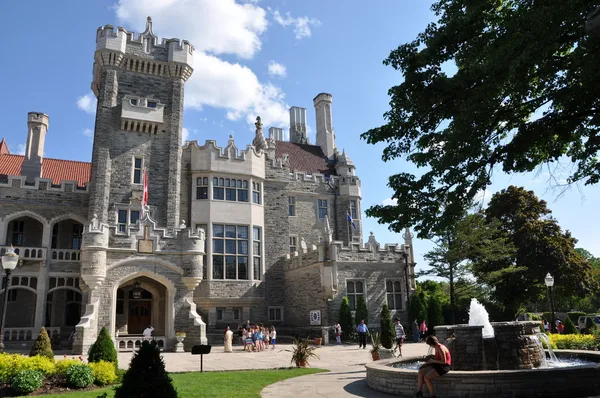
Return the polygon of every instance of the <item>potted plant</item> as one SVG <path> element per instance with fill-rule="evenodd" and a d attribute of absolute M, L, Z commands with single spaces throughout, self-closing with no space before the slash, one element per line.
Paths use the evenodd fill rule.
<path fill-rule="evenodd" d="M 380 354 L 379 352 L 381 348 L 381 336 L 379 332 L 374 332 L 376 333 L 371 334 L 371 341 L 372 347 L 370 351 L 372 356 L 372 359 L 375 361 L 380 359 Z"/>
<path fill-rule="evenodd" d="M 319 355 L 315 352 L 317 348 L 309 345 L 310 340 L 308 339 L 302 340 L 295 338 L 291 350 L 286 350 L 292 352 L 291 363 L 295 363 L 297 367 L 308 367 L 308 360 L 311 358 L 315 358 L 319 359 Z"/>
<path fill-rule="evenodd" d="M 322 337 L 318 337 L 313 339 L 313 344 L 319 346 L 322 344 Z"/>

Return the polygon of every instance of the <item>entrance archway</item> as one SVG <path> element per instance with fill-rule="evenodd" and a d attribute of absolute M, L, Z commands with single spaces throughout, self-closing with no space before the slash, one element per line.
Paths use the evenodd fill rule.
<path fill-rule="evenodd" d="M 142 334 L 143 330 L 150 326 L 154 328 L 153 336 L 166 336 L 168 327 L 167 323 L 168 303 L 168 290 L 163 284 L 147 276 L 140 276 L 120 284 L 116 291 L 116 298 L 114 318 L 115 322 L 115 330 L 119 332 L 119 336 L 134 335 L 138 336 Z"/>

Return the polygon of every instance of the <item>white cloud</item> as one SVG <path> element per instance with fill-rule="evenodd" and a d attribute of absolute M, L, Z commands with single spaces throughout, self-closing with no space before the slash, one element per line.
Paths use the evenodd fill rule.
<path fill-rule="evenodd" d="M 90 139 L 91 142 L 93 140 L 94 132 L 92 129 L 87 128 L 83 130 L 82 134 Z"/>
<path fill-rule="evenodd" d="M 283 78 L 287 76 L 287 71 L 285 65 L 275 62 L 277 61 L 270 60 L 268 66 L 268 72 L 270 76 Z"/>
<path fill-rule="evenodd" d="M 18 144 L 16 154 L 19 155 L 25 155 L 26 149 L 26 144 Z"/>
<path fill-rule="evenodd" d="M 287 127 L 289 106 L 284 102 L 285 95 L 280 88 L 272 84 L 260 82 L 256 74 L 247 66 L 222 60 L 217 54 L 233 54 L 243 58 L 252 58 L 261 48 L 260 35 L 267 30 L 266 11 L 252 2 L 239 4 L 232 0 L 165 0 L 160 2 L 143 0 L 120 0 L 115 8 L 118 18 L 123 24 L 140 31 L 144 28 L 145 16 L 151 15 L 153 19 L 153 32 L 162 37 L 177 37 L 190 41 L 196 48 L 194 59 L 194 72 L 186 85 L 185 106 L 199 110 L 206 106 L 225 109 L 229 120 L 240 120 L 245 118 L 252 125 L 259 114 L 266 126 Z"/>
<path fill-rule="evenodd" d="M 190 134 L 188 129 L 184 127 L 183 129 L 182 127 L 182 146 L 189 138 L 189 136 Z"/>
<path fill-rule="evenodd" d="M 259 36 L 267 30 L 266 10 L 252 3 L 239 4 L 232 0 L 168 0 L 158 1 L 136 0 L 119 0 L 116 6 L 116 13 L 119 20 L 140 31 L 144 29 L 147 15 L 152 16 L 154 33 L 163 37 L 176 37 L 189 40 L 195 47 L 197 51 L 206 51 L 218 54 L 234 54 L 244 58 L 252 58 L 260 49 L 262 44 Z"/>
<path fill-rule="evenodd" d="M 382 201 L 382 205 L 387 206 L 393 206 L 397 205 L 397 199 L 393 198 L 387 198 Z"/>
<path fill-rule="evenodd" d="M 299 40 L 311 36 L 312 32 L 311 27 L 315 27 L 321 25 L 321 23 L 318 19 L 310 18 L 306 16 L 293 18 L 290 13 L 291 12 L 286 12 L 284 17 L 278 10 L 273 10 L 273 19 L 283 27 L 293 26 L 294 30 L 295 37 Z"/>
<path fill-rule="evenodd" d="M 96 105 L 97 101 L 93 93 L 91 91 L 85 95 L 78 98 L 76 102 L 78 108 L 89 114 L 94 114 L 96 111 Z"/>

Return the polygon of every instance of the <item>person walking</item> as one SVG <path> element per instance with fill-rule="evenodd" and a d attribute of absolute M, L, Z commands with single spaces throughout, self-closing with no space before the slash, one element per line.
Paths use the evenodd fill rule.
<path fill-rule="evenodd" d="M 359 324 L 357 326 L 356 331 L 358 332 L 359 338 L 359 349 L 362 347 L 364 350 L 366 347 L 367 335 L 369 332 L 368 328 L 364 321 L 365 320 L 361 320 Z"/>
<path fill-rule="evenodd" d="M 428 330 L 428 328 L 425 320 L 423 320 L 419 327 L 420 335 L 421 340 L 424 340 L 427 334 Z"/>
<path fill-rule="evenodd" d="M 340 324 L 338 322 L 334 327 L 334 328 L 336 339 L 337 344 L 340 345 L 341 343 L 341 339 L 342 329 Z"/>
<path fill-rule="evenodd" d="M 402 345 L 405 338 L 405 331 L 400 321 L 400 319 L 396 318 L 395 321 L 395 326 L 396 340 L 399 353 L 398 357 L 402 357 Z"/>
<path fill-rule="evenodd" d="M 419 327 L 417 320 L 415 318 L 412 324 L 412 331 L 413 339 L 414 343 L 418 343 L 419 341 L 420 336 Z"/>

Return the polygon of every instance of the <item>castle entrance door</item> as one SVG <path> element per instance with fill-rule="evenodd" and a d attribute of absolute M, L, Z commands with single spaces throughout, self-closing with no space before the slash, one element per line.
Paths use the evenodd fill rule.
<path fill-rule="evenodd" d="M 131 334 L 141 334 L 143 331 L 145 329 L 152 324 L 151 318 L 151 314 L 152 304 L 151 300 L 132 300 L 128 303 L 130 304 L 128 322 L 128 332 Z"/>

